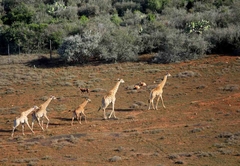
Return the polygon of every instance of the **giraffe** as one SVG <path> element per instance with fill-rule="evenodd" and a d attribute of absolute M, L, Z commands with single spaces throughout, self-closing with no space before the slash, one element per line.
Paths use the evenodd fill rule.
<path fill-rule="evenodd" d="M 113 113 L 114 118 L 117 119 L 117 117 L 115 115 L 114 107 L 116 99 L 116 97 L 115 96 L 119 87 L 120 83 L 124 83 L 124 80 L 122 79 L 118 79 L 118 80 L 115 86 L 102 98 L 102 104 L 99 108 L 98 110 L 99 112 L 102 108 L 104 112 L 104 119 L 107 119 L 107 117 L 105 113 L 105 109 L 107 108 L 110 103 L 112 103 L 112 110 L 108 118 L 112 118 L 111 117 Z"/>
<path fill-rule="evenodd" d="M 159 102 L 159 98 L 161 98 L 162 104 L 164 108 L 166 108 L 164 104 L 162 95 L 163 91 L 163 89 L 167 80 L 167 76 L 168 77 L 172 75 L 169 73 L 165 75 L 163 81 L 158 84 L 156 88 L 152 89 L 150 93 L 149 106 L 148 110 L 150 110 L 151 104 L 154 110 L 155 109 L 157 110 L 158 102 Z M 154 102 L 153 104 L 155 97 L 158 97 L 157 100 L 155 108 L 154 109 Z"/>
<path fill-rule="evenodd" d="M 50 102 L 54 99 L 56 99 L 56 97 L 54 96 L 50 96 L 47 101 L 46 101 L 42 104 L 40 105 L 39 110 L 38 110 L 34 112 L 33 111 L 32 118 L 32 130 L 33 128 L 34 122 L 36 119 L 39 125 L 42 129 L 44 131 L 43 125 L 43 118 L 45 117 L 47 120 L 46 129 L 48 128 L 49 120 L 49 118 L 47 116 L 47 112 L 46 110 Z M 42 122 L 42 123 L 40 123 L 40 119 Z"/>
<path fill-rule="evenodd" d="M 73 113 L 73 115 L 71 124 L 73 127 L 73 123 L 75 116 L 76 118 L 79 122 L 81 125 L 81 116 L 83 115 L 85 119 L 85 123 L 86 121 L 86 116 L 84 112 L 84 109 L 88 102 L 91 102 L 91 99 L 86 99 L 83 103 L 78 106 L 78 108 L 72 111 Z M 71 111 L 70 109 L 69 111 Z"/>
<path fill-rule="evenodd" d="M 37 106 L 33 106 L 35 107 L 30 108 L 27 110 L 21 113 L 20 117 L 18 117 L 14 120 L 14 124 L 11 136 L 13 137 L 14 136 L 14 132 L 16 128 L 20 125 L 21 122 L 22 126 L 22 134 L 25 135 L 24 132 L 24 124 L 26 123 L 29 128 L 32 132 L 34 135 L 34 132 L 30 126 L 28 122 L 28 117 L 27 117 L 31 112 L 36 110 L 39 109 Z"/>

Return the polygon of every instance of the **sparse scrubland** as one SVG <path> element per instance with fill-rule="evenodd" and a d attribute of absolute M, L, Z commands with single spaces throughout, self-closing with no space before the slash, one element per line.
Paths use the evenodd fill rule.
<path fill-rule="evenodd" d="M 240 146 L 240 88 L 240 58 L 236 56 L 213 55 L 197 60 L 166 64 L 149 64 L 145 62 L 130 62 L 110 64 L 67 65 L 51 66 L 52 61 L 48 60 L 50 66 L 40 64 L 43 55 L 19 55 L 17 56 L 2 56 L 0 60 L 0 125 L 0 165 L 138 165 L 191 165 L 232 166 L 239 165 Z M 20 125 L 15 131 L 13 139 L 11 136 L 13 121 L 23 111 L 35 105 L 39 106 L 52 95 L 56 96 L 57 100 L 52 101 L 47 110 L 50 121 L 48 129 L 44 131 L 36 124 L 34 128 L 35 135 L 25 126 L 25 137 L 22 134 Z M 117 78 L 123 78 L 125 83 L 120 86 L 116 96 L 115 112 L 118 120 L 113 119 L 103 120 L 103 111 L 97 112 L 104 94 L 115 85 Z M 172 75 L 168 80 L 164 88 L 163 96 L 166 110 L 159 103 L 158 110 L 148 110 L 148 102 L 150 90 L 156 86 L 168 71 Z M 71 127 L 72 113 L 68 111 L 75 109 L 86 99 L 90 97 L 91 101 L 86 107 L 87 122 L 81 124 L 75 123 Z M 133 89 L 134 85 L 142 81 L 148 86 L 144 86 L 139 89 Z M 89 89 L 91 93 L 83 93 L 78 89 L 79 85 Z M 111 110 L 111 105 L 107 110 L 108 114 Z M 31 115 L 28 122 L 31 123 Z M 44 128 L 46 123 L 45 119 Z"/>

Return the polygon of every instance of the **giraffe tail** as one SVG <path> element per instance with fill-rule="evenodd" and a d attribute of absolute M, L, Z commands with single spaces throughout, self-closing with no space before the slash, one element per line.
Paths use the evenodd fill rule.
<path fill-rule="evenodd" d="M 101 105 L 98 110 L 98 112 L 102 109 Z"/>
<path fill-rule="evenodd" d="M 150 95 L 148 101 L 149 104 L 152 97 L 152 92 L 151 90 Z"/>

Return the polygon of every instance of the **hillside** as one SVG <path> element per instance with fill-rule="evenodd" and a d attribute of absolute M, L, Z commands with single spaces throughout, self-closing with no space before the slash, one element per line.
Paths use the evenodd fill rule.
<path fill-rule="evenodd" d="M 28 59 L 35 60 L 34 56 L 22 55 L 20 56 L 0 57 L 0 77 L 1 81 L 0 86 L 0 149 L 0 165 L 137 165 L 189 165 L 234 166 L 239 165 L 240 146 L 240 77 L 240 57 L 213 55 L 203 59 L 172 64 L 149 64 L 144 62 L 130 63 L 103 64 L 74 66 L 51 67 L 35 66 L 29 66 Z M 22 136 L 21 125 L 17 127 L 13 139 L 11 136 L 13 121 L 22 112 L 35 105 L 39 106 L 52 95 L 57 96 L 56 100 L 51 101 L 47 110 L 47 114 L 50 120 L 49 128 L 43 132 L 36 122 L 34 126 L 35 135 L 30 130 L 25 124 L 25 136 Z M 117 78 L 123 78 L 125 83 L 121 84 L 117 92 L 115 108 L 117 119 L 103 120 L 103 111 L 97 111 L 101 103 L 101 99 L 116 83 Z M 163 98 L 166 108 L 165 110 L 159 101 L 158 110 L 147 110 L 150 90 L 158 84 L 168 72 L 173 76 L 168 78 L 163 91 Z M 71 127 L 72 114 L 67 110 L 73 110 L 86 99 L 90 98 L 91 102 L 87 104 L 85 112 L 88 120 L 79 125 L 76 119 Z M 134 91 L 133 86 L 141 81 L 146 82 L 147 86 Z M 78 86 L 90 89 L 90 93 L 80 93 Z M 30 115 L 28 120 L 31 125 L 32 119 Z M 107 112 L 112 109 L 109 105 Z M 47 123 L 44 119 L 44 128 Z"/>

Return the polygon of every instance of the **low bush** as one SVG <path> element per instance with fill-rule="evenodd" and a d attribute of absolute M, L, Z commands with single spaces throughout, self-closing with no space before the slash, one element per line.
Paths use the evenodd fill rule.
<path fill-rule="evenodd" d="M 239 52 L 240 50 L 240 24 L 238 25 L 232 25 L 226 28 L 217 28 L 209 30 L 204 36 L 206 42 L 207 41 L 210 43 L 209 47 L 210 46 L 211 53 L 230 53 L 234 54 Z"/>
<path fill-rule="evenodd" d="M 96 32 L 96 33 L 90 31 L 86 31 L 88 32 L 85 32 L 81 35 L 76 35 L 65 38 L 62 44 L 58 50 L 58 52 L 60 56 L 63 60 L 67 62 L 82 63 L 87 63 L 92 56 L 94 51 L 98 46 L 101 36 L 100 34 Z"/>
<path fill-rule="evenodd" d="M 195 35 L 197 34 L 189 35 L 191 34 L 180 33 L 179 31 L 173 30 L 167 30 L 163 36 L 162 40 L 162 44 L 158 53 L 155 57 L 153 61 L 153 62 L 158 63 L 168 63 L 195 59 L 203 57 L 208 49 L 208 44 L 201 35 Z"/>
<path fill-rule="evenodd" d="M 139 32 L 125 29 L 117 29 L 114 31 L 105 33 L 97 49 L 96 48 L 96 53 L 99 57 L 101 59 L 108 62 L 116 62 L 133 61 L 137 60 L 137 57 L 139 49 L 138 45 L 139 39 L 137 33 Z"/>

